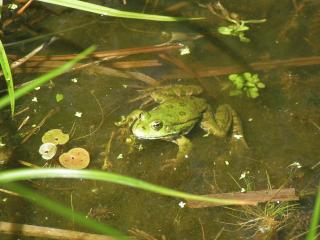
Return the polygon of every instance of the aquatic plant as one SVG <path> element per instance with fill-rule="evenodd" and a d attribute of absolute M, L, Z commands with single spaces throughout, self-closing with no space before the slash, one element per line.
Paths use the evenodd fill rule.
<path fill-rule="evenodd" d="M 8 94 L 8 98 L 10 102 L 12 116 L 13 116 L 15 108 L 14 86 L 10 66 L 7 57 L 6 53 L 1 40 L 0 41 L 0 63 L 3 73 L 7 86 Z"/>
<path fill-rule="evenodd" d="M 83 169 L 87 167 L 89 165 L 90 161 L 90 156 L 88 151 L 83 148 L 73 148 L 67 152 L 60 155 L 59 160 L 60 164 L 64 167 L 70 169 Z"/>
<path fill-rule="evenodd" d="M 67 134 L 63 133 L 61 129 L 52 129 L 48 131 L 42 136 L 42 142 L 45 143 L 52 143 L 56 145 L 62 145 L 66 144 L 69 140 L 69 134 Z"/>
<path fill-rule="evenodd" d="M 194 18 L 178 17 L 164 16 L 149 14 L 138 13 L 118 10 L 95 4 L 77 0 L 38 0 L 38 1 L 51 4 L 67 7 L 79 10 L 95 13 L 101 15 L 116 17 L 125 18 L 137 19 L 155 21 L 164 21 L 171 22 L 191 20 L 198 20 L 205 19 L 202 17 Z"/>
<path fill-rule="evenodd" d="M 253 235 L 262 234 L 267 238 L 262 239 L 270 239 L 266 237 L 266 236 L 270 237 L 276 232 L 281 229 L 285 226 L 295 210 L 297 209 L 298 204 L 291 204 L 287 202 L 275 203 L 277 202 L 266 202 L 268 203 L 256 206 L 244 206 L 242 210 L 234 210 L 240 212 L 242 216 L 234 216 L 240 221 L 236 224 L 242 229 L 253 231 Z"/>
<path fill-rule="evenodd" d="M 228 79 L 232 82 L 235 89 L 231 90 L 229 94 L 230 96 L 234 96 L 241 95 L 244 91 L 248 97 L 253 99 L 258 97 L 260 95 L 259 93 L 259 89 L 265 88 L 265 84 L 260 80 L 258 74 L 253 74 L 249 72 L 244 72 L 246 73 L 238 74 L 232 74 L 228 76 Z"/>
<path fill-rule="evenodd" d="M 233 12 L 229 12 L 218 0 L 218 2 L 205 4 L 199 4 L 200 7 L 203 7 L 208 9 L 211 13 L 228 22 L 232 24 L 227 26 L 222 26 L 217 29 L 220 34 L 225 35 L 235 36 L 239 37 L 240 41 L 248 43 L 251 40 L 247 37 L 246 37 L 244 32 L 249 30 L 250 28 L 246 25 L 249 24 L 258 23 L 262 23 L 266 22 L 266 19 L 262 19 L 256 20 L 257 19 L 247 20 L 241 20 L 238 14 Z"/>
<path fill-rule="evenodd" d="M 54 143 L 48 142 L 49 143 L 44 143 L 40 146 L 39 151 L 39 152 L 43 159 L 48 160 L 52 159 L 55 155 L 57 151 L 57 147 Z"/>
<path fill-rule="evenodd" d="M 82 52 L 74 58 L 61 66 L 33 80 L 28 84 L 16 90 L 14 94 L 14 99 L 18 99 L 23 96 L 32 91 L 36 88 L 71 69 L 74 65 L 95 50 L 94 46 L 88 48 Z M 12 99 L 12 96 L 8 95 L 6 95 L 0 99 L 0 109 L 6 106 L 11 103 Z"/>
<path fill-rule="evenodd" d="M 314 205 L 312 220 L 311 221 L 309 231 L 306 240 L 315 240 L 317 237 L 317 229 L 319 228 L 320 216 L 320 184 L 319 182 L 317 196 L 315 203 L 315 207 Z"/>
<path fill-rule="evenodd" d="M 239 37 L 239 40 L 242 42 L 249 43 L 251 40 L 249 38 L 245 36 L 245 31 L 247 31 L 251 28 L 245 24 L 252 23 L 262 23 L 266 21 L 265 19 L 257 20 L 234 20 L 234 19 L 232 20 L 233 24 L 226 26 L 222 26 L 218 28 L 218 32 L 223 35 L 227 35 Z"/>
<path fill-rule="evenodd" d="M 25 169 L 2 171 L 0 174 L 0 185 L 5 185 L 6 183 L 23 180 L 27 180 L 43 178 L 71 178 L 76 179 L 80 178 L 90 180 L 95 180 L 99 181 L 115 183 L 132 187 L 156 193 L 163 195 L 187 199 L 189 200 L 202 201 L 223 204 L 221 205 L 244 204 L 249 204 L 251 203 L 243 200 L 229 199 L 225 199 L 213 198 L 202 196 L 186 193 L 163 187 L 153 184 L 137 179 L 113 173 L 93 170 L 79 170 L 61 169 L 57 168 L 55 169 Z"/>

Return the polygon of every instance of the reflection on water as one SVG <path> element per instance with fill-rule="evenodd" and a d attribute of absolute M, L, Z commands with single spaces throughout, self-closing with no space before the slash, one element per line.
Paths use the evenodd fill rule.
<path fill-rule="evenodd" d="M 233 19 L 268 19 L 265 23 L 253 24 L 244 32 L 250 43 L 241 42 L 238 36 L 220 35 L 216 28 L 220 26 L 230 26 L 228 20 L 217 17 L 210 10 L 195 3 L 183 3 L 164 1 L 141 1 L 141 5 L 128 1 L 127 5 L 109 1 L 94 1 L 126 9 L 164 14 L 207 16 L 209 21 L 194 21 L 175 23 L 167 23 L 109 18 L 37 4 L 27 12 L 24 22 L 17 21 L 22 27 L 13 35 L 12 26 L 6 29 L 5 44 L 32 37 L 31 29 L 38 34 L 55 32 L 93 22 L 92 25 L 60 34 L 59 39 L 40 55 L 53 55 L 74 53 L 93 44 L 97 45 L 99 51 L 106 51 L 149 46 L 158 47 L 167 44 L 183 43 L 191 54 L 181 55 L 178 49 L 128 56 L 101 62 L 98 66 L 93 66 L 67 74 L 18 101 L 17 111 L 25 110 L 14 119 L 12 129 L 5 129 L 3 141 L 10 135 L 14 136 L 10 141 L 19 142 L 15 129 L 28 117 L 27 121 L 19 131 L 20 139 L 24 139 L 33 127 L 44 120 L 43 125 L 22 144 L 15 144 L 12 162 L 16 164 L 21 160 L 37 165 L 49 167 L 60 166 L 56 158 L 47 162 L 41 160 L 38 151 L 41 142 L 41 137 L 47 130 L 59 128 L 71 134 L 70 142 L 60 149 L 60 154 L 74 147 L 83 147 L 91 153 L 90 169 L 101 169 L 105 160 L 109 162 L 108 171 L 119 173 L 195 194 L 238 192 L 244 189 L 260 190 L 267 189 L 269 183 L 274 188 L 295 186 L 300 190 L 306 186 L 312 190 L 317 184 L 320 152 L 317 142 L 320 132 L 318 52 L 319 44 L 315 36 L 319 34 L 316 28 L 319 24 L 319 4 L 314 1 L 244 1 L 243 5 L 235 1 L 221 2 Z M 206 239 L 239 239 L 248 238 L 261 239 L 274 231 L 260 228 L 247 230 L 226 223 L 237 224 L 236 212 L 220 208 L 193 209 L 179 207 L 180 199 L 174 199 L 129 188 L 91 181 L 72 180 L 40 180 L 31 184 L 41 192 L 70 206 L 70 195 L 74 209 L 126 232 L 130 229 L 140 229 L 160 239 Z M 142 140 L 136 144 L 144 149 L 131 148 L 125 144 L 125 138 L 114 123 L 140 106 L 143 101 L 130 101 L 142 95 L 138 90 L 172 84 L 195 84 L 204 88 L 204 92 L 199 96 L 208 102 L 214 112 L 220 104 L 229 104 L 240 116 L 249 149 L 239 154 L 232 154 L 229 138 L 203 137 L 204 133 L 197 125 L 187 135 L 193 145 L 192 151 L 176 171 L 160 170 L 167 159 L 173 158 L 178 150 L 176 145 L 162 140 Z M 4 213 L 12 212 L 16 217 L 12 221 L 82 230 L 71 222 L 66 222 L 36 206 L 19 201 L 2 193 Z M 260 96 L 255 99 L 247 97 L 245 92 L 236 96 L 228 95 L 233 87 L 227 76 L 231 73 L 240 73 L 245 71 L 257 74 L 266 87 L 259 89 Z M 17 84 L 28 81 L 39 72 L 48 71 L 55 61 L 36 67 L 37 63 L 30 64 L 27 68 L 18 70 L 35 74 L 16 74 Z M 38 45 L 37 41 L 29 44 L 8 47 L 7 53 L 23 55 Z M 301 219 L 305 219 L 312 206 L 309 199 L 302 203 Z M 285 229 L 281 233 L 284 240 L 306 230 L 296 228 L 295 232 Z M 45 16 L 31 25 L 36 9 Z M 143 108 L 148 110 L 159 104 L 149 103 Z M 57 103 L 56 94 L 63 94 L 63 100 Z M 286 61 L 280 68 L 276 60 Z M 55 108 L 54 114 L 46 117 Z M 240 178 L 244 172 L 246 177 Z M 301 172 L 297 167 L 303 167 Z"/>

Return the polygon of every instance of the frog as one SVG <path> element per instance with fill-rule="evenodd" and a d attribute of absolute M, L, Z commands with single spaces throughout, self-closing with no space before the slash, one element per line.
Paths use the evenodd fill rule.
<path fill-rule="evenodd" d="M 198 123 L 207 135 L 212 135 L 219 138 L 223 138 L 227 136 L 228 132 L 232 130 L 232 139 L 240 141 L 247 148 L 240 119 L 237 113 L 230 105 L 226 104 L 219 105 L 214 114 L 211 107 L 206 100 L 198 96 L 203 92 L 202 87 L 195 85 L 184 85 L 176 84 L 167 86 L 149 89 L 144 91 L 144 97 L 147 96 L 158 105 L 149 110 L 135 109 L 127 117 L 122 116 L 121 121 L 114 123 L 118 126 L 127 126 L 131 131 L 131 139 L 150 140 L 163 140 L 175 143 L 178 147 L 178 151 L 175 158 L 168 159 L 162 167 L 162 169 L 170 168 L 175 169 L 188 157 L 192 149 L 192 143 L 186 136 Z M 146 102 L 150 102 L 149 98 Z"/>

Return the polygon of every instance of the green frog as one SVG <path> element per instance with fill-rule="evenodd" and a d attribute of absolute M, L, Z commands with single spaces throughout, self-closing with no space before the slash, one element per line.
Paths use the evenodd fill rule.
<path fill-rule="evenodd" d="M 140 110 L 135 110 L 126 117 L 122 117 L 121 121 L 116 123 L 117 126 L 127 126 L 131 131 L 134 138 L 151 140 L 158 139 L 170 141 L 178 145 L 178 149 L 177 156 L 173 159 L 167 160 L 163 168 L 172 167 L 175 169 L 188 155 L 191 152 L 192 144 L 186 136 L 198 122 L 207 135 L 211 134 L 218 137 L 225 137 L 232 127 L 232 136 L 233 140 L 238 140 L 247 146 L 243 136 L 243 132 L 240 120 L 237 114 L 230 105 L 225 104 L 218 107 L 215 114 L 212 113 L 210 105 L 203 99 L 195 96 L 202 92 L 202 88 L 194 85 L 172 85 L 170 86 L 160 87 L 145 91 L 145 95 L 150 96 L 152 100 L 160 104 L 149 111 Z"/>

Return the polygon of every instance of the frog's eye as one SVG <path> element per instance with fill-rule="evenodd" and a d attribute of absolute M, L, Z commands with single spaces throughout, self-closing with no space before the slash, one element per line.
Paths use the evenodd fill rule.
<path fill-rule="evenodd" d="M 157 131 L 161 129 L 163 126 L 163 125 L 162 121 L 158 120 L 156 120 L 151 123 L 151 128 Z"/>

